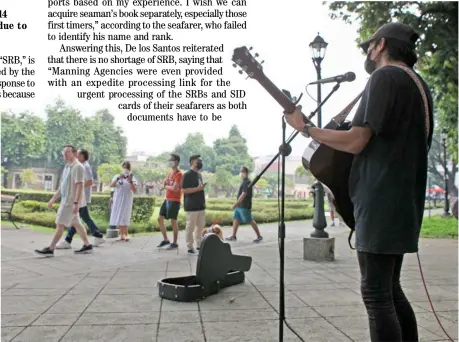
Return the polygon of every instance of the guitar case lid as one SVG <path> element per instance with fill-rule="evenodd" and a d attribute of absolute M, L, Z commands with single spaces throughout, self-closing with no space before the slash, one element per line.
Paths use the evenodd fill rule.
<path fill-rule="evenodd" d="M 208 234 L 202 241 L 198 257 L 196 269 L 196 276 L 193 275 L 189 276 L 163 279 L 158 282 L 159 296 L 166 299 L 186 302 L 202 300 L 208 296 L 219 292 L 220 289 L 244 282 L 245 278 L 244 272 L 250 270 L 252 258 L 247 256 L 233 255 L 229 244 L 221 241 L 217 235 L 213 234 Z"/>

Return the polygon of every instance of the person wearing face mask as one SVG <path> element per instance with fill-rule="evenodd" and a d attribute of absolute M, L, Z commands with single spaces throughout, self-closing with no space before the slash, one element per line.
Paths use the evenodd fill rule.
<path fill-rule="evenodd" d="M 169 161 L 169 165 L 172 169 L 163 183 L 166 190 L 166 197 L 160 209 L 160 213 L 158 219 L 159 227 L 164 239 L 158 246 L 159 247 L 167 246 L 169 250 L 178 248 L 177 240 L 178 238 L 178 225 L 177 220 L 181 202 L 181 186 L 183 174 L 178 168 L 180 161 L 180 157 L 175 154 L 171 154 Z M 165 219 L 170 219 L 173 230 L 173 243 L 170 242 L 167 236 L 166 228 L 164 222 Z"/>
<path fill-rule="evenodd" d="M 200 171 L 203 165 L 200 155 L 192 155 L 189 160 L 191 169 L 184 173 L 182 184 L 182 186 L 184 197 L 184 209 L 187 214 L 186 219 L 186 243 L 189 255 L 196 255 L 197 253 L 194 247 L 194 241 L 195 239 L 198 250 L 202 239 L 201 234 L 202 230 L 205 226 L 205 199 L 204 188 L 206 184 L 202 182 L 202 176 Z"/>
<path fill-rule="evenodd" d="M 137 181 L 131 171 L 131 165 L 129 161 L 127 161 L 122 164 L 123 172 L 119 175 L 114 176 L 110 185 L 110 187 L 114 188 L 113 203 L 110 218 L 110 226 L 118 226 L 120 231 L 120 241 L 129 241 L 128 230 L 128 225 L 129 227 L 131 217 L 134 195 L 137 185 Z"/>
<path fill-rule="evenodd" d="M 300 106 L 291 114 L 285 114 L 286 121 L 305 136 L 313 139 L 334 149 L 354 154 L 349 180 L 349 194 L 354 206 L 355 229 L 356 239 L 355 243 L 361 276 L 361 294 L 368 313 L 371 341 L 419 341 L 416 317 L 401 287 L 400 278 L 404 254 L 417 252 L 420 231 L 423 218 L 427 177 L 427 156 L 431 145 L 433 128 L 433 104 L 428 85 L 412 69 L 417 60 L 414 44 L 420 36 L 410 27 L 400 23 L 388 23 L 379 28 L 372 37 L 359 45 L 366 52 L 365 70 L 371 75 L 368 81 L 352 123 L 352 128 L 347 131 L 332 130 L 315 128 L 303 122 Z"/>
<path fill-rule="evenodd" d="M 236 239 L 237 231 L 240 223 L 250 223 L 257 236 L 253 242 L 256 243 L 260 242 L 263 238 L 260 234 L 259 229 L 256 222 L 252 217 L 251 213 L 252 205 L 252 188 L 248 186 L 252 183 L 248 177 L 248 168 L 243 166 L 240 170 L 240 176 L 242 180 L 238 193 L 236 203 L 232 206 L 233 214 L 233 234 L 224 240 L 231 241 L 235 241 Z"/>

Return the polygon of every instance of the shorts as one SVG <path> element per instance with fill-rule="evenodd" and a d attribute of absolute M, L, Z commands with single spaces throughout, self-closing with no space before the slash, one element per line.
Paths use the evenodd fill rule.
<path fill-rule="evenodd" d="M 250 209 L 242 208 L 236 208 L 233 213 L 233 220 L 236 220 L 240 222 L 241 223 L 247 223 L 253 220 Z"/>
<path fill-rule="evenodd" d="M 165 200 L 161 206 L 159 216 L 165 217 L 165 219 L 168 219 L 177 220 L 179 211 L 180 209 L 180 203 L 178 202 Z"/>
<path fill-rule="evenodd" d="M 329 211 L 333 211 L 333 212 L 335 211 L 335 207 L 332 201 L 328 201 L 328 203 Z"/>
<path fill-rule="evenodd" d="M 73 214 L 72 210 L 72 206 L 68 206 L 62 205 L 58 209 L 56 218 L 55 223 L 59 225 L 63 225 L 66 227 L 68 227 L 76 225 L 81 225 L 81 219 L 80 221 L 79 211 L 75 214 Z"/>

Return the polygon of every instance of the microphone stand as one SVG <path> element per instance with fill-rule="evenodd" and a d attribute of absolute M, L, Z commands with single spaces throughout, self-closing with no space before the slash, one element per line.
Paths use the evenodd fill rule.
<path fill-rule="evenodd" d="M 280 284 L 279 297 L 280 301 L 279 316 L 279 342 L 283 341 L 283 324 L 285 320 L 285 291 L 284 280 L 285 254 L 284 250 L 285 242 L 285 165 L 285 157 L 289 156 L 292 150 L 290 144 L 298 134 L 298 131 L 290 138 L 286 142 L 285 138 L 286 132 L 286 125 L 285 118 L 282 116 L 282 144 L 279 148 L 279 151 L 261 172 L 255 178 L 249 185 L 251 189 L 280 155 L 282 156 L 281 160 L 282 164 L 281 171 L 281 185 L 282 189 L 281 198 L 281 205 L 280 222 L 278 230 L 278 238 L 280 258 Z M 334 92 L 338 90 L 340 86 L 340 82 L 338 82 L 327 96 L 308 117 L 310 120 L 328 100 Z M 287 96 L 291 99 L 290 93 L 286 90 L 282 90 Z M 302 98 L 300 97 L 297 102 Z"/>

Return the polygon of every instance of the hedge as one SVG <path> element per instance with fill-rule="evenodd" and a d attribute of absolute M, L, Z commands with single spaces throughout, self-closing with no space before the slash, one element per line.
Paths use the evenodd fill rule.
<path fill-rule="evenodd" d="M 54 194 L 53 192 L 47 192 L 12 190 L 2 190 L 2 194 L 13 195 L 18 194 L 20 195 L 18 203 L 27 212 L 48 212 L 51 210 L 47 208 L 47 204 Z M 155 205 L 155 197 L 149 196 L 134 196 L 134 202 L 131 220 L 133 222 L 147 224 L 149 221 L 153 213 Z M 109 205 L 110 203 L 110 194 L 96 194 L 91 197 L 91 211 L 108 220 L 110 211 Z M 56 213 L 59 203 L 55 203 L 52 210 Z"/>
<path fill-rule="evenodd" d="M 55 203 L 52 210 L 47 208 L 47 203 L 52 196 L 53 192 L 23 191 L 5 190 L 1 193 L 12 195 L 19 193 L 20 197 L 13 211 L 13 216 L 20 221 L 54 228 L 55 215 L 59 204 Z M 135 196 L 130 230 L 132 233 L 145 231 L 150 232 L 159 231 L 158 220 L 159 210 L 164 198 L 148 196 Z M 210 226 L 215 221 L 221 218 L 220 225 L 225 226 L 232 226 L 232 214 L 231 206 L 236 200 L 232 198 L 211 198 L 206 200 L 206 226 Z M 252 213 L 255 220 L 260 223 L 278 222 L 278 199 L 254 199 Z M 101 230 L 105 232 L 109 224 L 109 194 L 93 194 L 91 204 L 91 216 Z M 286 220 L 298 220 L 311 219 L 313 215 L 312 201 L 298 200 L 286 200 L 285 213 Z M 183 203 L 178 218 L 179 229 L 185 229 L 186 214 L 183 210 Z M 169 221 L 166 222 L 168 230 L 172 229 Z"/>

